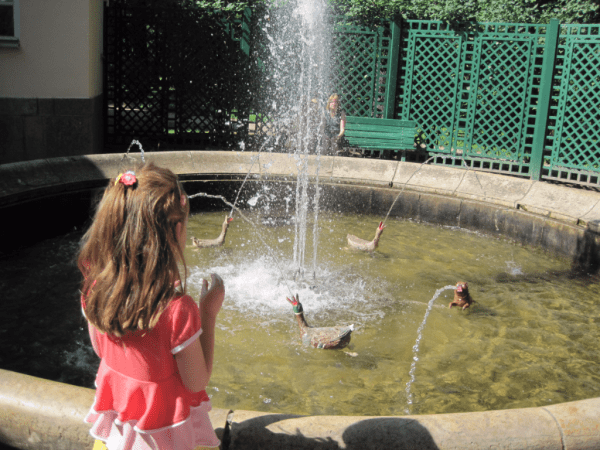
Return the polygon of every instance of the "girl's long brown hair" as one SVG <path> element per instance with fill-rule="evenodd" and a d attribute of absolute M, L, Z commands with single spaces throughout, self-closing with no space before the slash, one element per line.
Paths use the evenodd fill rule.
<path fill-rule="evenodd" d="M 176 294 L 175 282 L 180 280 L 184 292 L 187 269 L 176 231 L 177 223 L 186 221 L 189 213 L 189 201 L 175 173 L 150 163 L 135 169 L 137 181 L 132 187 L 111 179 L 98 206 L 91 226 L 84 236 L 78 259 L 78 266 L 84 277 L 82 288 L 86 317 L 99 331 L 119 337 L 130 331 L 151 329 L 157 322 L 162 310 Z M 183 264 L 184 278 L 180 276 L 179 263 Z M 181 200 L 183 194 L 185 202 Z"/>

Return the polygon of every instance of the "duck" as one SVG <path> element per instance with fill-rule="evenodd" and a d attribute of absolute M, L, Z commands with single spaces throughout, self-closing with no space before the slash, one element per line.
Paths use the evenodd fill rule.
<path fill-rule="evenodd" d="M 475 303 L 470 294 L 469 295 L 468 284 L 467 282 L 460 281 L 456 283 L 453 301 L 449 303 L 449 308 L 456 306 L 460 307 L 464 310 L 470 307 L 472 303 Z"/>
<path fill-rule="evenodd" d="M 319 349 L 341 349 L 346 347 L 349 343 L 351 339 L 351 334 L 354 329 L 354 325 L 345 326 L 323 327 L 312 327 L 308 325 L 305 318 L 302 305 L 299 301 L 299 297 L 297 293 L 292 299 L 285 297 L 292 305 L 300 330 L 301 338 L 304 345 L 313 347 Z"/>
<path fill-rule="evenodd" d="M 200 248 L 207 248 L 223 246 L 229 225 L 234 219 L 226 216 L 222 225 L 222 229 L 221 233 L 217 238 L 213 239 L 198 239 L 192 236 L 191 239 L 193 246 Z"/>
<path fill-rule="evenodd" d="M 371 241 L 367 241 L 350 234 L 347 235 L 348 244 L 353 248 L 364 251 L 373 252 L 377 248 L 381 235 L 386 227 L 381 221 L 376 231 L 374 239 Z"/>

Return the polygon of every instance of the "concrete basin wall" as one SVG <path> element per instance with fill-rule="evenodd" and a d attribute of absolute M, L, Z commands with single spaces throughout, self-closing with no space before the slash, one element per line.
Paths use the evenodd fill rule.
<path fill-rule="evenodd" d="M 426 450 L 526 449 L 531 450 L 598 450 L 600 443 L 600 399 L 596 398 L 544 407 L 468 413 L 386 417 L 352 416 L 302 416 L 237 410 L 213 409 L 210 413 L 211 422 L 225 449 L 234 450 L 295 449 L 328 449 L 379 450 L 383 449 Z M 88 434 L 89 426 L 82 421 L 93 400 L 93 390 L 0 370 L 0 441 L 16 448 L 36 450 L 43 449 L 79 450 L 92 448 L 93 440 Z"/>
<path fill-rule="evenodd" d="M 523 244 L 536 246 L 573 259 L 573 264 L 587 270 L 600 267 L 600 192 L 513 177 L 461 169 L 404 162 L 340 157 L 310 157 L 308 167 L 310 175 L 319 179 L 319 185 L 323 192 L 321 203 L 323 208 L 344 212 L 385 215 L 394 203 L 390 216 L 471 229 L 513 239 Z M 90 216 L 89 192 L 104 187 L 108 179 L 140 162 L 140 153 L 128 157 L 118 154 L 66 157 L 0 165 L 0 209 L 23 220 L 5 222 L 6 232 L 18 233 L 31 214 L 51 208 L 47 213 L 52 217 L 70 217 L 84 223 Z M 243 180 L 251 174 L 242 194 L 250 196 L 261 182 L 293 182 L 298 173 L 298 161 L 287 154 L 210 151 L 180 151 L 174 152 L 146 153 L 146 160 L 171 169 L 185 181 L 188 192 L 204 191 L 225 196 L 232 202 Z M 61 220 L 44 224 L 49 231 L 58 233 Z M 401 192 L 401 199 L 393 203 Z"/>
<path fill-rule="evenodd" d="M 322 207 L 333 210 L 384 215 L 401 192 L 389 216 L 468 228 L 508 237 L 528 245 L 538 246 L 567 257 L 586 270 L 596 269 L 600 260 L 600 193 L 565 186 L 467 170 L 402 162 L 334 157 L 310 157 L 309 172 L 314 178 L 318 174 L 323 194 Z M 471 413 L 388 417 L 304 416 L 214 409 L 211 419 L 225 449 L 426 449 L 600 449 L 600 399 L 596 398 L 544 407 Z M 92 442 L 82 418 L 92 402 L 94 391 L 6 371 L 0 369 L 0 442 L 21 449 L 74 449 L 91 448 Z M 90 197 L 89 192 L 104 186 L 108 181 L 141 160 L 139 154 L 125 157 L 121 154 L 58 158 L 0 165 L 0 206 L 3 218 L 34 211 L 36 206 L 51 199 Z M 146 154 L 146 159 L 180 174 L 189 192 L 201 191 L 224 194 L 234 192 L 247 174 L 251 174 L 247 190 L 251 191 L 257 180 L 278 183 L 293 182 L 298 173 L 298 161 L 286 154 L 234 152 L 183 151 Z M 64 211 L 75 213 L 77 203 L 68 199 Z"/>

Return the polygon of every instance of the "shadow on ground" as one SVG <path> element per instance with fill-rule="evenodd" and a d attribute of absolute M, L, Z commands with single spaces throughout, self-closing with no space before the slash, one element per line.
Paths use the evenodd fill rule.
<path fill-rule="evenodd" d="M 428 430 L 415 420 L 390 417 L 366 419 L 348 423 L 331 421 L 322 417 L 307 417 L 275 414 L 262 416 L 232 424 L 228 434 L 223 441 L 223 450 L 249 450 L 270 448 L 284 450 L 288 449 L 300 450 L 304 449 L 323 450 L 343 449 L 350 450 L 378 450 L 382 449 L 423 450 L 439 450 Z M 310 436 L 316 434 L 320 437 Z"/>

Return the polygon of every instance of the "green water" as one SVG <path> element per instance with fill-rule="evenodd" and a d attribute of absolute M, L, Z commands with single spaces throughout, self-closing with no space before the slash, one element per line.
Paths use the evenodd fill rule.
<path fill-rule="evenodd" d="M 215 367 L 209 391 L 215 407 L 285 413 L 363 415 L 429 414 L 538 406 L 600 396 L 598 277 L 571 273 L 569 262 L 537 250 L 458 229 L 389 220 L 378 249 L 373 255 L 346 248 L 346 233 L 372 239 L 380 218 L 321 214 L 316 275 L 313 279 L 312 248 L 306 250 L 307 270 L 303 279 L 295 283 L 292 256 L 294 225 L 254 228 L 238 218 L 231 224 L 225 245 L 219 249 L 187 250 L 191 290 L 197 293 L 200 279 L 213 270 L 224 278 L 227 292 L 224 309 L 219 317 Z M 297 324 L 285 296 L 299 292 L 309 325 L 324 326 L 354 323 L 355 329 L 349 347 L 343 350 L 318 350 L 301 346 Z M 414 404 L 408 408 L 406 388 L 418 329 L 436 289 L 467 280 L 475 303 L 469 310 L 447 309 L 454 292 L 446 289 L 435 302 L 423 330 L 411 392 Z M 192 216 L 187 233 L 199 237 L 217 237 L 224 213 Z"/>
<path fill-rule="evenodd" d="M 313 249 L 308 245 L 305 276 L 294 282 L 293 244 L 294 225 L 255 228 L 235 215 L 223 248 L 185 251 L 189 267 L 189 290 L 197 296 L 201 278 L 215 271 L 225 279 L 226 299 L 218 321 L 215 368 L 208 391 L 215 407 L 302 414 L 385 415 L 445 413 L 537 406 L 600 396 L 598 277 L 573 274 L 569 262 L 536 250 L 457 229 L 390 220 L 374 255 L 346 249 L 346 233 L 372 239 L 380 218 L 320 214 L 316 278 L 312 274 Z M 3 293 L 3 313 L 0 317 L 0 366 L 4 368 L 92 388 L 98 361 L 91 348 L 79 307 L 79 276 L 73 262 L 80 233 L 76 232 L 0 255 L 0 287 Z M 310 325 L 355 324 L 350 346 L 343 350 L 318 350 L 301 346 L 298 327 L 286 296 L 298 292 Z M 454 291 L 446 290 L 436 299 L 424 327 L 411 389 L 414 404 L 408 409 L 406 388 L 418 329 L 436 289 L 467 280 L 475 303 L 469 310 L 447 309 Z M 197 214 L 190 219 L 188 236 L 215 238 L 226 213 Z"/>

